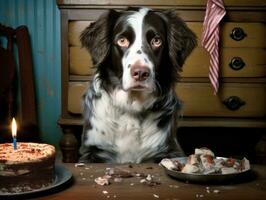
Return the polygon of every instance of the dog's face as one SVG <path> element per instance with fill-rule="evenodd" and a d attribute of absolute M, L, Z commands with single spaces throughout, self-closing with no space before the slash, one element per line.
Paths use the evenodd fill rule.
<path fill-rule="evenodd" d="M 114 28 L 112 53 L 112 57 L 118 67 L 122 68 L 122 88 L 126 91 L 130 90 L 145 91 L 154 91 L 156 87 L 155 86 L 156 78 L 155 80 L 156 66 L 160 65 L 162 54 L 163 53 L 166 36 L 164 23 L 161 18 L 153 13 L 147 14 L 149 9 L 142 9 L 137 12 L 129 12 L 121 16 L 118 20 Z"/>
<path fill-rule="evenodd" d="M 165 11 L 163 12 L 150 10 L 146 8 L 136 8 L 125 11 L 117 12 L 112 9 L 89 27 L 85 29 L 81 36 L 81 41 L 83 46 L 87 47 L 91 54 L 94 63 L 102 79 L 106 80 L 108 85 L 115 85 L 115 87 L 119 87 L 125 91 L 137 91 L 149 93 L 153 92 L 158 93 L 164 92 L 170 89 L 178 76 L 178 72 L 181 68 L 186 58 L 190 53 L 196 44 L 195 36 L 187 27 L 182 20 L 177 17 L 174 11 Z"/>

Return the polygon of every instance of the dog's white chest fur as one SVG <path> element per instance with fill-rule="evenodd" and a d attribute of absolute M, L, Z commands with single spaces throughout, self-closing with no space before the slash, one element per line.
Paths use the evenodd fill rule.
<path fill-rule="evenodd" d="M 101 90 L 101 98 L 94 100 L 92 110 L 93 114 L 90 120 L 92 127 L 93 128 L 87 131 L 87 140 L 84 144 L 95 146 L 106 151 L 113 153 L 113 158 L 107 158 L 113 162 L 122 163 L 132 162 L 137 163 L 142 162 L 144 158 L 148 158 L 154 156 L 167 137 L 168 127 L 164 129 L 158 129 L 156 120 L 160 113 L 154 114 L 148 114 L 149 116 L 142 119 L 140 116 L 132 111 L 141 110 L 148 104 L 153 103 L 153 98 L 149 98 L 145 97 L 145 102 L 138 101 L 142 97 L 136 97 L 137 99 L 122 90 L 116 90 L 111 95 Z"/>

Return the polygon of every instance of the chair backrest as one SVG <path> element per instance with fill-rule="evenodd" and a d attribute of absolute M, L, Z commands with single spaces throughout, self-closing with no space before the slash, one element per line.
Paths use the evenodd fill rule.
<path fill-rule="evenodd" d="M 7 46 L 5 47 L 4 48 L 2 44 L 0 47 L 0 124 L 3 128 L 11 119 L 11 117 L 15 115 L 15 98 L 16 98 L 15 94 L 16 94 L 14 89 L 15 85 L 14 81 L 15 75 L 15 60 L 13 54 L 13 44 L 15 32 L 15 30 L 11 28 L 0 25 L 0 35 L 6 37 L 7 41 Z"/>
<path fill-rule="evenodd" d="M 8 27 L 4 26 L 0 24 L 0 35 L 6 37 L 8 46 L 4 47 L 0 43 L 0 129 L 0 133 L 2 137 L 8 138 L 9 134 L 5 137 L 6 130 L 10 130 L 9 125 L 12 117 L 16 116 L 20 119 L 21 127 L 20 131 L 24 132 L 28 131 L 28 133 L 21 135 L 22 140 L 36 140 L 38 137 L 38 133 L 36 111 L 36 107 L 34 85 L 32 69 L 33 68 L 31 52 L 30 40 L 28 30 L 26 26 L 20 26 L 15 29 Z M 16 65 L 13 47 L 14 42 L 16 42 L 18 53 L 18 57 L 19 69 L 17 73 L 16 69 Z M 19 107 L 16 106 L 16 100 L 19 88 L 21 95 L 20 100 Z M 16 88 L 18 80 L 20 80 L 20 87 Z M 17 111 L 20 110 L 20 113 Z M 19 114 L 20 117 L 17 116 Z"/>

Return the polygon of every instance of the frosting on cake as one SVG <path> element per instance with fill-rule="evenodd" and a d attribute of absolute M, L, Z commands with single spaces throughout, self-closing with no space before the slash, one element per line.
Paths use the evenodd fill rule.
<path fill-rule="evenodd" d="M 0 144 L 0 163 L 11 164 L 19 164 L 23 162 L 25 163 L 30 162 L 38 162 L 50 156 L 55 154 L 55 150 L 54 146 L 46 144 L 36 143 L 26 143 L 18 142 L 17 145 L 17 150 L 13 150 L 13 144 L 11 143 Z"/>

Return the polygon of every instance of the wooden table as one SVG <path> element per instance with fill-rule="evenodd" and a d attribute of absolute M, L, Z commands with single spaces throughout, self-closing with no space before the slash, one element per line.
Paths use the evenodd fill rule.
<path fill-rule="evenodd" d="M 158 199 L 169 200 L 198 199 L 240 199 L 242 200 L 247 199 L 249 200 L 266 199 L 266 165 L 253 165 L 253 169 L 259 175 L 256 179 L 246 183 L 226 185 L 205 185 L 185 183 L 180 181 L 175 180 L 167 176 L 162 168 L 156 164 L 147 163 L 147 164 L 120 165 L 100 164 L 88 164 L 82 167 L 75 167 L 75 164 L 69 164 L 62 164 L 73 173 L 73 183 L 61 191 L 57 191 L 51 194 L 48 193 L 38 197 L 34 197 L 34 199 L 47 200 L 64 200 L 68 199 L 75 200 L 93 200 L 110 199 L 121 200 L 119 199 L 128 200 L 148 200 L 146 199 L 154 200 Z M 153 178 L 162 184 L 151 187 L 140 182 L 141 178 L 136 177 L 130 178 L 123 178 L 121 182 L 113 182 L 109 185 L 102 186 L 95 183 L 94 179 L 105 174 L 106 168 L 117 167 L 139 173 L 149 174 L 155 177 Z"/>

